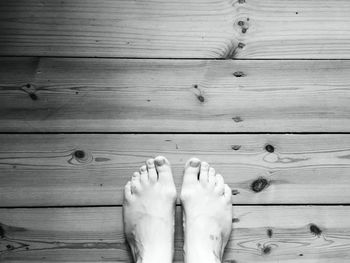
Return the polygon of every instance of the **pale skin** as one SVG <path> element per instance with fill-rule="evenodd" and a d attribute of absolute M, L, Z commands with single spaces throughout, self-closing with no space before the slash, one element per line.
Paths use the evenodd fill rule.
<path fill-rule="evenodd" d="M 124 230 L 131 249 L 134 262 L 139 263 L 169 263 L 173 261 L 174 247 L 174 224 L 175 206 L 177 195 L 169 161 L 165 157 L 159 156 L 154 159 L 150 159 L 134 173 L 130 181 L 125 186 L 123 211 L 124 215 Z M 222 262 L 224 249 L 230 236 L 232 227 L 232 211 L 231 190 L 220 174 L 216 174 L 215 170 L 207 163 L 193 157 L 186 163 L 180 197 L 183 208 L 184 236 L 184 258 L 186 263 L 213 263 Z"/>

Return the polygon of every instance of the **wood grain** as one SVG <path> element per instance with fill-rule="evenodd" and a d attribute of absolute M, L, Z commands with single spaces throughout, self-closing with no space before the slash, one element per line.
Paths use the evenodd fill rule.
<path fill-rule="evenodd" d="M 95 208 L 7 209 L 0 209 L 0 218 L 2 233 L 0 241 L 0 262 L 131 262 L 125 241 L 123 232 L 121 207 Z M 278 206 L 261 207 L 249 206 L 233 207 L 234 222 L 232 235 L 226 250 L 224 262 L 323 262 L 348 262 L 350 258 L 350 223 L 348 219 L 350 215 L 350 209 L 346 206 L 292 206 L 288 207 Z M 179 207 L 176 214 L 175 262 L 183 262 L 182 250 L 183 244 L 183 237 L 181 225 L 181 210 Z"/>
<path fill-rule="evenodd" d="M 350 61 L 213 61 L 197 60 L 157 60 L 46 58 L 0 58 L 0 131 L 5 132 L 178 132 L 350 132 Z"/>
<path fill-rule="evenodd" d="M 221 0 L 217 1 L 209 0 L 166 0 L 144 1 L 102 0 L 97 4 L 92 0 L 53 1 L 49 0 L 1 0 L 0 5 L 0 55 L 53 56 L 123 57 L 172 58 L 350 58 L 350 3 L 346 0 L 310 0 L 306 1 L 270 0 L 266 1 L 254 0 Z"/>
<path fill-rule="evenodd" d="M 0 206 L 5 207 L 34 206 L 121 205 L 123 200 L 122 189 L 132 174 L 149 158 L 158 155 L 165 155 L 172 163 L 176 186 L 180 189 L 184 164 L 190 157 L 195 156 L 210 163 L 216 170 L 224 176 L 226 181 L 233 189 L 233 202 L 237 204 L 267 204 L 350 203 L 350 197 L 350 135 L 171 135 L 111 135 L 101 134 L 53 135 L 0 135 Z M 274 152 L 267 152 L 266 145 L 274 146 Z"/>

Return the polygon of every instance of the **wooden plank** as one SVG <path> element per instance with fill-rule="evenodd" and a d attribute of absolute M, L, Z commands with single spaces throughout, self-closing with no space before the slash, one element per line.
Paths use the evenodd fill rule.
<path fill-rule="evenodd" d="M 163 0 L 147 1 L 101 0 L 98 5 L 92 0 L 53 1 L 49 0 L 1 0 L 0 5 L 0 55 L 53 56 L 124 57 L 191 58 L 350 58 L 350 20 L 349 16 L 350 4 L 348 0 L 297 0 L 293 1 L 283 0 L 222 0 L 218 1 L 210 0 Z"/>
<path fill-rule="evenodd" d="M 350 135 L 171 135 L 93 135 L 89 134 L 67 135 L 0 135 L 0 206 L 5 207 L 36 206 L 110 205 L 121 205 L 123 197 L 122 193 L 123 187 L 133 174 L 148 158 L 163 154 L 171 161 L 178 191 L 181 185 L 184 163 L 191 157 L 196 156 L 210 163 L 220 173 L 224 176 L 226 181 L 234 190 L 233 202 L 237 204 L 267 204 L 350 203 Z M 274 147 L 274 152 L 266 151 L 266 144 L 269 151 Z"/>
<path fill-rule="evenodd" d="M 121 207 L 95 208 L 13 209 L 0 209 L 0 220 L 3 233 L 0 243 L 0 256 L 1 262 L 125 262 L 131 262 L 123 234 Z M 241 207 L 234 207 L 233 212 L 234 217 L 233 232 L 225 254 L 225 262 L 333 262 L 337 263 L 350 261 L 350 223 L 348 219 L 350 215 L 350 210 L 348 206 L 291 206 L 287 207 L 279 206 L 264 207 L 245 206 Z M 176 215 L 175 262 L 183 262 L 182 250 L 183 244 L 183 236 L 181 226 L 181 211 L 179 207 Z"/>
<path fill-rule="evenodd" d="M 122 218 L 122 211 L 120 207 L 118 208 L 94 208 L 40 209 L 4 209 L 0 210 L 0 218 L 2 233 L 2 237 L 0 240 L 0 258 L 1 262 L 89 262 L 131 262 L 124 240 Z"/>
<path fill-rule="evenodd" d="M 194 60 L 151 60 L 44 58 L 0 58 L 0 132 L 11 132 L 138 132 L 350 132 L 350 61 L 216 61 Z"/>

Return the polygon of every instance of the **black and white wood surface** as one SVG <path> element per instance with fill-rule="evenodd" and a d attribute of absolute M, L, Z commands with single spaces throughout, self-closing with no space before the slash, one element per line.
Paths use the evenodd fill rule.
<path fill-rule="evenodd" d="M 1 0 L 0 5 L 0 262 L 132 262 L 125 242 L 122 223 L 122 188 L 133 172 L 149 157 L 164 155 L 172 162 L 176 186 L 180 188 L 184 163 L 192 155 L 209 162 L 222 174 L 233 190 L 233 232 L 225 254 L 225 263 L 265 262 L 274 263 L 346 263 L 350 261 L 350 190 L 350 15 L 350 2 L 346 0 L 217 0 L 157 0 L 151 1 L 99 0 Z M 183 262 L 182 251 L 181 206 L 178 202 L 176 217 L 175 263 Z"/>

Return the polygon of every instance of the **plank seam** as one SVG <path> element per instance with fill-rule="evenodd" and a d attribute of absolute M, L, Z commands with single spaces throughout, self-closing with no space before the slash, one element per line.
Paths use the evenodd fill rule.
<path fill-rule="evenodd" d="M 0 55 L 0 58 L 53 58 L 60 59 L 58 58 L 75 59 L 93 59 L 128 60 L 190 60 L 213 61 L 226 61 L 230 60 L 241 61 L 350 61 L 350 59 L 346 58 L 338 59 L 340 58 L 327 58 L 329 59 L 321 58 L 286 58 L 288 59 L 280 58 L 209 58 L 187 57 L 180 58 L 178 57 L 121 57 L 116 57 L 94 56 L 49 56 L 27 55 Z"/>
<path fill-rule="evenodd" d="M 297 207 L 304 206 L 333 206 L 331 207 L 340 206 L 350 206 L 350 203 L 289 203 L 281 204 L 277 203 L 277 204 L 273 203 L 269 204 L 245 204 L 239 203 L 241 204 L 233 204 L 232 207 L 240 207 L 244 206 L 253 207 L 260 207 L 281 206 L 289 207 L 293 206 Z M 121 205 L 91 205 L 81 206 L 77 205 L 65 206 L 12 206 L 6 207 L 0 206 L 0 209 L 55 209 L 62 208 L 60 209 L 71 208 L 91 208 L 118 207 L 122 207 L 123 205 L 119 204 Z M 179 204 L 176 204 L 176 207 L 180 207 L 183 205 Z"/>
<path fill-rule="evenodd" d="M 275 135 L 273 134 L 280 135 L 339 135 L 343 134 L 346 135 L 350 134 L 350 132 L 0 132 L 0 135 L 29 135 L 34 134 L 32 135 L 39 134 L 37 135 L 44 134 L 42 135 L 49 134 L 57 135 L 82 134 L 112 134 L 118 135 L 120 134 L 133 135 L 144 134 L 155 135 L 166 134 L 173 135 L 171 134 L 178 135 L 188 135 L 192 134 L 205 135 L 248 135 L 270 135 L 268 134 Z"/>

